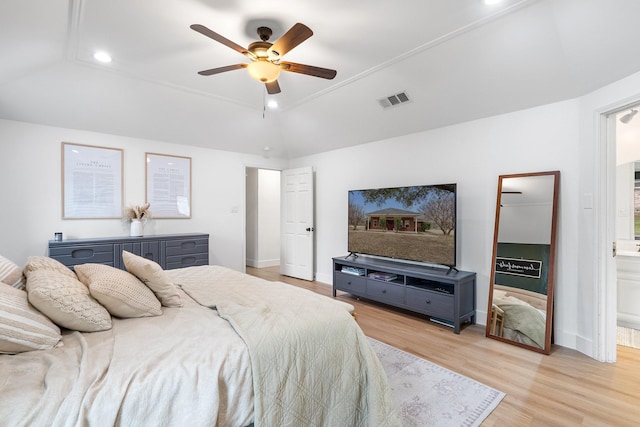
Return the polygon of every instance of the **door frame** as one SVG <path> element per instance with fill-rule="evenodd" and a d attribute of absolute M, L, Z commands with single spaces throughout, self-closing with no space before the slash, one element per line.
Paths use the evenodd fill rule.
<path fill-rule="evenodd" d="M 246 183 L 248 169 L 264 170 L 275 171 L 282 173 L 285 168 L 268 167 L 257 165 L 247 164 L 243 164 L 243 172 L 245 179 L 243 187 L 242 212 L 242 225 L 243 223 L 242 232 L 242 272 L 246 274 L 247 260 L 247 198 L 247 181 Z"/>
<path fill-rule="evenodd" d="M 594 358 L 604 362 L 615 362 L 617 358 L 617 277 L 616 261 L 613 252 L 613 244 L 616 240 L 616 181 L 617 177 L 616 158 L 616 152 L 617 144 L 615 115 L 620 112 L 638 106 L 640 102 L 640 95 L 633 98 L 618 102 L 598 112 L 597 130 L 598 140 L 597 148 L 598 180 L 597 184 L 599 202 L 595 217 L 597 226 L 597 241 L 594 255 L 596 259 L 596 286 L 594 312 L 598 314 L 594 318 Z"/>

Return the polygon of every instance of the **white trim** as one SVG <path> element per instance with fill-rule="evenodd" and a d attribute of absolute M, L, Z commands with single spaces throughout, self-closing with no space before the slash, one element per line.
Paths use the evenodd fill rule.
<path fill-rule="evenodd" d="M 598 184 L 596 189 L 598 205 L 594 213 L 594 221 L 596 225 L 597 238 L 594 252 L 595 260 L 595 283 L 593 312 L 597 314 L 593 318 L 594 337 L 593 356 L 596 360 L 604 362 L 615 362 L 617 357 L 617 279 L 616 262 L 612 254 L 612 245 L 616 238 L 616 193 L 615 189 L 616 177 L 616 149 L 615 114 L 620 111 L 640 102 L 640 95 L 636 95 L 633 99 L 629 98 L 604 108 L 597 112 L 596 127 L 596 133 L 598 140 L 596 157 Z"/>

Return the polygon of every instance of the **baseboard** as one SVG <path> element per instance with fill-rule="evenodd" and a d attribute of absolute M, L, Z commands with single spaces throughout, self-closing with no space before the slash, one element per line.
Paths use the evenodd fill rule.
<path fill-rule="evenodd" d="M 273 259 L 269 260 L 259 260 L 258 263 L 258 267 L 256 268 L 263 268 L 268 267 L 279 266 L 280 264 L 280 259 Z"/>
<path fill-rule="evenodd" d="M 263 268 L 268 267 L 279 266 L 280 264 L 280 259 L 263 260 L 247 259 L 246 261 L 246 265 L 253 268 Z"/>

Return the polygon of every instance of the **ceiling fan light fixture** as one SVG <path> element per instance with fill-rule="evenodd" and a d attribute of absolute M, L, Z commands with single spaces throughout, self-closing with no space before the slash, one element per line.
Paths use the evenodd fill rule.
<path fill-rule="evenodd" d="M 280 67 L 264 59 L 258 59 L 258 60 L 247 65 L 247 69 L 250 76 L 254 79 L 260 82 L 267 83 L 273 82 L 279 77 L 280 71 Z"/>

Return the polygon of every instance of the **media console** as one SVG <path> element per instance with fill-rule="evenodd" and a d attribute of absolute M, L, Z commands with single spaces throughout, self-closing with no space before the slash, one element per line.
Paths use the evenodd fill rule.
<path fill-rule="evenodd" d="M 476 274 L 472 272 L 449 270 L 391 260 L 386 260 L 361 256 L 359 257 L 349 256 L 333 258 L 333 297 L 339 289 L 354 295 L 430 316 L 433 321 L 451 326 L 456 334 L 460 334 L 461 324 L 468 322 L 474 325 L 476 320 L 475 303 L 476 298 L 475 291 Z"/>

